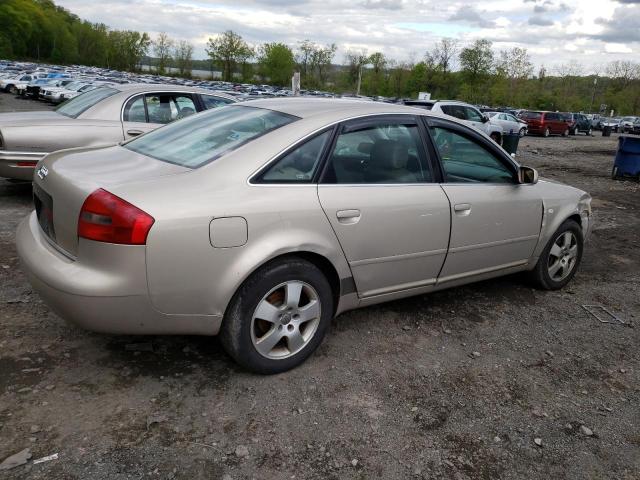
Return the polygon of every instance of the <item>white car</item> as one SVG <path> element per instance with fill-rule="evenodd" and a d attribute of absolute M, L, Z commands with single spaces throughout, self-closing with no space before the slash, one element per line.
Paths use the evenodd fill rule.
<path fill-rule="evenodd" d="M 503 130 L 501 126 L 489 121 L 489 117 L 481 112 L 475 107 L 467 103 L 456 101 L 422 100 L 410 100 L 404 101 L 404 105 L 427 109 L 435 113 L 439 113 L 462 120 L 466 124 L 486 134 L 493 139 L 496 143 L 501 144 L 503 136 Z"/>
<path fill-rule="evenodd" d="M 46 100 L 52 103 L 60 103 L 66 99 L 64 94 L 78 94 L 96 87 L 91 83 L 83 81 L 75 81 L 63 87 L 52 87 L 44 89 L 41 96 Z"/>
<path fill-rule="evenodd" d="M 16 92 L 17 90 L 26 88 L 26 85 L 32 81 L 40 77 L 34 74 L 19 74 L 17 75 L 0 80 L 0 90 L 7 92 Z"/>
<path fill-rule="evenodd" d="M 634 122 L 636 121 L 638 117 L 632 116 L 625 116 L 627 117 L 623 117 L 620 121 L 620 129 L 624 132 L 629 131 L 633 129 Z"/>
<path fill-rule="evenodd" d="M 521 137 L 525 136 L 527 132 L 527 123 L 508 113 L 502 112 L 485 112 L 489 117 L 491 122 L 500 126 L 506 136 L 508 134 L 517 133 Z"/>

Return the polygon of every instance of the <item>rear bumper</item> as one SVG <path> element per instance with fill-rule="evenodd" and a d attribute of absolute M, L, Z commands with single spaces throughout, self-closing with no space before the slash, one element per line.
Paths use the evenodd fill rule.
<path fill-rule="evenodd" d="M 90 263 L 72 259 L 64 255 L 51 245 L 40 229 L 34 211 L 20 223 L 16 235 L 17 250 L 25 272 L 33 288 L 54 311 L 63 318 L 85 329 L 97 332 L 116 334 L 177 334 L 214 335 L 218 333 L 222 320 L 222 316 L 206 315 L 169 315 L 156 311 L 151 304 L 146 286 L 146 274 L 143 263 L 124 261 L 107 262 L 100 260 Z M 130 273 L 126 268 L 137 270 Z M 107 244 L 108 248 L 119 247 Z M 144 250 L 141 257 L 144 263 Z"/>
<path fill-rule="evenodd" d="M 35 167 L 38 161 L 48 154 L 44 152 L 28 152 L 8 151 L 0 150 L 0 177 L 10 178 L 19 180 L 32 181 Z"/>

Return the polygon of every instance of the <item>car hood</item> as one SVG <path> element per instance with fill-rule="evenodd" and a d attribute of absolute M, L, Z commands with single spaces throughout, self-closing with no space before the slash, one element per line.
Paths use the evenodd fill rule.
<path fill-rule="evenodd" d="M 0 113 L 0 126 L 34 126 L 47 125 L 53 123 L 68 122 L 72 122 L 75 120 L 52 111 L 48 111 L 43 111 L 17 112 Z"/>

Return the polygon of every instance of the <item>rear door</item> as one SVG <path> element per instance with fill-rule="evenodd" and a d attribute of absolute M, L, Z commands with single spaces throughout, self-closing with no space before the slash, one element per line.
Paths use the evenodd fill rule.
<path fill-rule="evenodd" d="M 125 140 L 135 137 L 171 122 L 195 114 L 198 110 L 194 97 L 191 93 L 169 92 L 156 92 L 137 95 L 127 100 L 124 106 L 122 115 L 123 135 Z"/>
<path fill-rule="evenodd" d="M 522 185 L 517 182 L 517 167 L 500 149 L 484 138 L 465 128 L 440 119 L 429 119 L 431 137 L 440 158 L 444 179 L 442 186 L 451 204 L 451 236 L 448 254 L 437 283 L 457 280 L 507 268 L 521 266 L 528 262 L 538 241 L 542 217 L 542 200 L 535 185 Z"/>
<path fill-rule="evenodd" d="M 433 287 L 444 260 L 449 239 L 450 220 L 449 203 L 442 189 L 436 181 L 431 161 L 425 150 L 423 141 L 424 127 L 411 115 L 388 115 L 350 121 L 342 125 L 331 148 L 318 189 L 320 203 L 338 239 L 351 268 L 360 298 L 366 298 L 402 291 L 411 290 L 417 293 Z"/>

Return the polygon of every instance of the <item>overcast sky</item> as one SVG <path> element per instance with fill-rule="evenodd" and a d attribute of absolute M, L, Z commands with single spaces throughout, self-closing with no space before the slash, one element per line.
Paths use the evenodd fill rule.
<path fill-rule="evenodd" d="M 440 0 L 147 0 L 56 0 L 58 4 L 87 20 L 104 23 L 113 28 L 146 31 L 153 36 L 164 30 L 173 38 L 189 40 L 195 47 L 195 58 L 204 58 L 207 38 L 230 28 L 240 34 L 252 45 L 274 41 L 283 42 L 294 47 L 299 40 L 308 39 L 318 43 L 336 43 L 339 48 L 335 61 L 341 63 L 347 49 L 380 51 L 397 60 L 418 60 L 442 37 L 453 37 L 465 46 L 480 38 L 491 40 L 497 50 L 518 46 L 527 48 L 536 66 L 543 64 L 551 70 L 559 65 L 575 61 L 585 66 L 585 73 L 616 59 L 640 61 L 640 0 L 489 0 L 482 2 L 454 0 L 445 3 Z"/>

